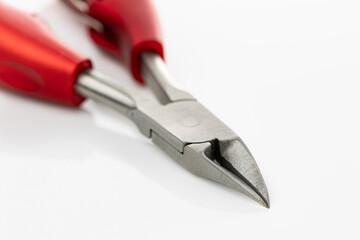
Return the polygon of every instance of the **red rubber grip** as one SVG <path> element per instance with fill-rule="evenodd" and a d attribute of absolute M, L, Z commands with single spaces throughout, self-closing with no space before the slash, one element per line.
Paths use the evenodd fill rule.
<path fill-rule="evenodd" d="M 102 23 L 105 27 L 105 33 L 100 33 L 92 29 L 90 32 L 93 39 L 96 43 L 121 59 L 126 66 L 130 68 L 133 75 L 138 81 L 143 82 L 140 72 L 140 54 L 144 51 L 152 51 L 157 53 L 162 57 L 164 56 L 161 32 L 158 18 L 154 6 L 150 0 L 85 0 L 89 5 L 89 10 L 88 14 Z"/>
<path fill-rule="evenodd" d="M 16 9 L 0 2 L 0 87 L 15 91 L 29 96 L 68 105 L 77 106 L 85 99 L 74 91 L 74 85 L 78 76 L 86 69 L 91 67 L 91 62 L 87 59 L 80 56 L 68 49 L 55 39 L 46 25 L 42 20 L 35 16 Z"/>

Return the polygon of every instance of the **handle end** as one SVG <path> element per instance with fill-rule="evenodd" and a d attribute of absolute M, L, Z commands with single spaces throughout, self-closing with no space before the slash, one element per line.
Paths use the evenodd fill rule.
<path fill-rule="evenodd" d="M 67 48 L 55 39 L 44 22 L 34 15 L 21 11 L 0 2 L 0 73 L 0 86 L 13 91 L 33 97 L 64 104 L 72 106 L 78 106 L 85 99 L 76 93 L 74 86 L 78 76 L 86 69 L 91 67 L 91 62 L 87 59 L 78 55 Z"/>

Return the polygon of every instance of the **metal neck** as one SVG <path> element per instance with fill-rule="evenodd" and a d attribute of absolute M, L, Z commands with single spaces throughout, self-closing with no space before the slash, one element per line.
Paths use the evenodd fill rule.
<path fill-rule="evenodd" d="M 137 105 L 134 99 L 132 98 L 131 93 L 124 89 L 121 85 L 116 83 L 116 81 L 103 74 L 100 73 L 93 70 L 88 70 L 80 75 L 76 83 L 75 88 L 78 93 L 83 96 L 91 98 L 124 114 L 125 115 L 129 116 L 132 110 L 137 109 Z"/>
<path fill-rule="evenodd" d="M 170 73 L 165 63 L 161 57 L 157 53 L 149 52 L 144 52 L 141 56 L 141 74 L 145 81 L 149 86 L 160 102 L 164 105 L 173 102 L 188 100 L 195 100 L 193 96 L 187 92 L 181 90 L 173 86 L 170 82 L 174 82 Z"/>

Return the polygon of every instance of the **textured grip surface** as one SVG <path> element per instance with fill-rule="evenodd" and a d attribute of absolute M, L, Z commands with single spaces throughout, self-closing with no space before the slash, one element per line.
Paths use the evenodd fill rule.
<path fill-rule="evenodd" d="M 122 60 L 126 66 L 130 68 L 133 75 L 138 81 L 143 82 L 140 72 L 140 54 L 144 51 L 152 51 L 157 53 L 163 58 L 163 48 L 160 27 L 156 12 L 151 0 L 86 0 L 89 5 L 89 10 L 88 14 L 102 23 L 105 27 L 105 31 L 101 34 L 93 29 L 90 32 L 93 39 L 98 45 L 114 54 Z"/>
<path fill-rule="evenodd" d="M 15 91 L 30 96 L 68 105 L 77 106 L 85 99 L 77 94 L 74 89 L 74 85 L 78 75 L 88 68 L 91 68 L 91 62 L 71 51 L 64 46 L 54 38 L 47 26 L 42 20 L 35 16 L 16 9 L 0 2 L 0 87 Z"/>

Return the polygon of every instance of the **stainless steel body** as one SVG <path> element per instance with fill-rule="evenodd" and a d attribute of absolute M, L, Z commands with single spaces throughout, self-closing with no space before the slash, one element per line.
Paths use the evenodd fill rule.
<path fill-rule="evenodd" d="M 77 82 L 76 89 L 79 94 L 92 98 L 128 116 L 146 137 L 152 138 L 153 142 L 188 170 L 200 176 L 211 179 L 241 192 L 263 205 L 269 208 L 269 199 L 267 189 L 259 169 L 252 155 L 245 145 L 238 136 L 188 93 L 172 86 L 169 80 L 171 76 L 161 58 L 156 54 L 148 52 L 142 55 L 142 75 L 146 82 L 150 86 L 160 103 L 148 99 L 136 93 L 131 92 L 109 80 L 107 76 L 102 75 L 91 70 L 80 76 Z"/>

